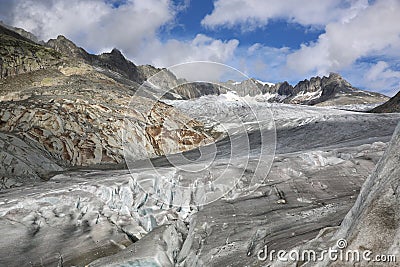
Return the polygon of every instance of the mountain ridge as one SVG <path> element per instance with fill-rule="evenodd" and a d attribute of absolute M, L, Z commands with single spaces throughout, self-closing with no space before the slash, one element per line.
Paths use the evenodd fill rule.
<path fill-rule="evenodd" d="M 130 155 L 135 161 L 188 150 L 213 141 L 202 124 L 180 112 L 170 105 L 134 94 L 147 72 L 155 71 L 146 66 L 142 70 L 129 61 L 117 50 L 98 56 L 89 54 L 64 37 L 59 36 L 58 41 L 49 42 L 56 49 L 35 43 L 12 31 L 0 26 L 0 47 L 2 78 L 0 82 L 0 133 L 7 133 L 0 136 L 0 190 L 43 181 L 52 172 L 78 167 L 107 164 L 112 165 L 124 165 L 124 150 L 130 151 Z M 129 127 L 130 131 L 125 133 L 125 127 Z"/>
<path fill-rule="evenodd" d="M 338 73 L 330 73 L 330 75 L 321 77 L 317 76 L 300 81 L 294 86 L 291 85 L 286 81 L 274 84 L 262 83 L 254 79 L 250 79 L 253 83 L 257 85 L 259 91 L 266 96 L 266 100 L 269 102 L 277 102 L 291 104 L 322 105 L 322 106 L 333 105 L 363 104 L 372 103 L 381 103 L 387 101 L 388 97 L 381 94 L 362 90 L 354 87 Z M 241 83 L 231 83 L 229 86 L 234 90 L 241 87 Z M 252 95 L 257 95 L 253 91 Z"/>
<path fill-rule="evenodd" d="M 180 95 L 183 99 L 188 99 L 195 98 L 210 94 L 220 94 L 225 93 L 229 90 L 235 91 L 241 96 L 251 96 L 262 95 L 265 101 L 292 104 L 315 105 L 328 106 L 358 104 L 380 104 L 385 102 L 390 98 L 378 93 L 365 91 L 354 87 L 340 75 L 336 73 L 332 73 L 328 76 L 321 77 L 317 76 L 302 80 L 295 85 L 291 85 L 286 81 L 274 84 L 262 82 L 252 78 L 246 81 L 237 82 L 237 81 L 220 83 L 224 88 L 220 86 L 206 83 L 190 84 L 187 83 L 175 88 L 178 79 L 171 72 L 162 79 L 166 79 L 165 86 L 169 87 L 170 91 L 165 97 L 169 99 L 176 99 L 176 95 Z M 132 82 L 135 87 L 139 86 L 149 78 L 160 71 L 166 69 L 160 69 L 150 65 L 136 65 L 125 57 L 121 51 L 115 48 L 110 52 L 97 55 L 91 54 L 68 39 L 64 36 L 60 35 L 55 39 L 50 39 L 46 43 L 40 44 L 36 43 L 30 39 L 24 37 L 14 32 L 19 38 L 36 46 L 42 47 L 46 49 L 52 49 L 56 52 L 65 57 L 83 61 L 88 64 L 102 69 L 104 74 L 114 79 L 126 79 L 122 82 Z M 22 71 L 6 72 L 2 71 L 2 77 L 19 73 Z M 19 64 L 10 62 L 8 68 Z M 2 28 L 8 31 L 12 31 L 12 27 Z M 40 66 L 33 69 L 38 69 L 45 68 L 45 66 Z M 2 63 L 2 70 L 8 67 Z M 25 35 L 33 35 L 29 33 Z"/>

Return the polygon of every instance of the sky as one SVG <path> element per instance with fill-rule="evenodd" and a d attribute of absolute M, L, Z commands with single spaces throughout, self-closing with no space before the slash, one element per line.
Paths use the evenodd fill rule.
<path fill-rule="evenodd" d="M 327 75 L 331 72 L 339 73 L 352 84 L 360 88 L 378 92 L 391 96 L 400 91 L 400 0 L 67 0 L 0 0 L 0 19 L 8 24 L 26 29 L 46 41 L 62 34 L 91 53 L 102 53 L 117 48 L 128 58 L 136 64 L 151 64 L 157 67 L 167 67 L 177 64 L 194 61 L 212 61 L 226 64 L 237 69 L 250 77 L 269 82 L 278 82 L 287 81 L 292 84 L 317 75 Z"/>

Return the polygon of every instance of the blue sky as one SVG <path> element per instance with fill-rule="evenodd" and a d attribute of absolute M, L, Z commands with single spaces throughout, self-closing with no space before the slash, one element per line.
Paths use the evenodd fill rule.
<path fill-rule="evenodd" d="M 161 32 L 161 36 L 165 38 L 173 38 L 188 39 L 193 38 L 199 33 L 203 33 L 213 38 L 226 40 L 234 38 L 238 40 L 242 46 L 250 46 L 256 43 L 262 43 L 265 45 L 278 48 L 282 47 L 289 47 L 295 49 L 299 48 L 302 43 L 313 41 L 323 32 L 323 29 L 304 27 L 297 23 L 289 23 L 285 20 L 281 19 L 274 20 L 269 23 L 268 27 L 257 28 L 250 31 L 243 31 L 239 25 L 231 29 L 221 27 L 216 30 L 202 26 L 201 21 L 206 15 L 211 14 L 214 8 L 214 0 L 203 0 L 199 1 L 192 1 L 183 11 L 178 13 L 176 17 L 176 25 L 173 29 L 166 30 Z M 177 5 L 181 4 L 181 1 L 173 1 Z"/>
<path fill-rule="evenodd" d="M 61 34 L 93 53 L 100 53 L 108 51 L 115 47 L 119 49 L 136 64 L 151 64 L 161 68 L 184 62 L 199 60 L 208 60 L 227 64 L 251 76 L 264 81 L 277 82 L 286 80 L 293 84 L 303 79 L 318 75 L 327 75 L 331 72 L 338 72 L 354 85 L 361 88 L 393 95 L 400 89 L 400 24 L 397 19 L 400 12 L 400 1 L 395 0 L 207 0 L 11 0 L 0 2 L 0 19 L 12 25 L 25 28 L 45 40 Z"/>

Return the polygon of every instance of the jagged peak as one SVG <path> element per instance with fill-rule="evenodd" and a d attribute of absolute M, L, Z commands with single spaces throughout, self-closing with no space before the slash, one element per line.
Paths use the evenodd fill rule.
<path fill-rule="evenodd" d="M 329 75 L 325 76 L 315 76 L 308 79 L 305 79 L 297 83 L 295 87 L 297 88 L 312 85 L 316 86 L 321 83 L 323 84 L 334 83 L 340 84 L 340 86 L 342 86 L 352 88 L 352 85 L 346 80 L 338 73 L 332 72 L 330 72 Z"/>
<path fill-rule="evenodd" d="M 77 47 L 76 44 L 69 39 L 63 35 L 58 35 L 56 39 L 49 39 L 47 43 L 49 44 L 50 43 L 54 43 L 63 44 L 67 43 L 69 45 L 73 45 L 71 46 Z"/>
<path fill-rule="evenodd" d="M 115 48 L 113 48 L 110 52 L 106 52 L 101 54 L 100 56 L 104 58 L 105 57 L 112 58 L 113 60 L 124 61 L 128 61 L 119 49 Z"/>
<path fill-rule="evenodd" d="M 289 81 L 283 81 L 285 82 L 280 82 L 275 85 L 279 86 L 292 86 L 287 82 Z"/>
<path fill-rule="evenodd" d="M 111 52 L 111 54 L 122 56 L 123 56 L 122 52 L 118 49 L 117 48 L 113 48 Z"/>
<path fill-rule="evenodd" d="M 72 48 L 78 48 L 76 44 L 67 38 L 63 35 L 58 35 L 56 39 L 49 39 L 46 44 L 51 47 L 56 49 L 57 48 L 61 46 L 67 46 L 71 49 Z"/>
<path fill-rule="evenodd" d="M 58 35 L 57 38 L 57 40 L 66 40 L 71 41 L 68 39 L 63 35 Z"/>
<path fill-rule="evenodd" d="M 331 79 L 337 79 L 344 80 L 344 79 L 339 73 L 331 72 L 330 71 L 328 78 Z"/>
<path fill-rule="evenodd" d="M 327 78 L 326 76 L 326 79 L 323 78 L 323 80 L 325 80 L 328 82 L 335 82 L 341 84 L 341 85 L 349 88 L 353 88 L 351 84 L 339 74 L 337 73 L 331 72 Z"/>
<path fill-rule="evenodd" d="M 79 47 L 72 41 L 63 35 L 58 35 L 56 39 L 50 39 L 45 45 L 52 48 L 58 52 L 67 56 L 88 60 L 90 56 L 83 48 Z"/>
<path fill-rule="evenodd" d="M 305 83 L 313 82 L 323 80 L 337 80 L 346 81 L 339 73 L 331 72 L 330 71 L 329 75 L 323 75 L 321 76 L 319 75 L 308 78 L 310 79 L 305 79 L 301 81 L 298 82 L 298 84 Z"/>

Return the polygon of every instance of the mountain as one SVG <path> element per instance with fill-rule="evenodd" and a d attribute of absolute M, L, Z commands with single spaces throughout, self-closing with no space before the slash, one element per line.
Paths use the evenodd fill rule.
<path fill-rule="evenodd" d="M 161 70 L 150 65 L 138 66 L 125 58 L 120 50 L 114 49 L 110 52 L 97 55 L 90 54 L 62 35 L 45 43 L 35 41 L 33 34 L 5 25 L 0 25 L 0 77 L 0 131 L 8 134 L 7 141 L 8 147 L 16 147 L 28 155 L 32 153 L 38 155 L 44 167 L 35 171 L 29 158 L 18 158 L 9 150 L 3 153 L 9 163 L 2 172 L 15 174 L 19 172 L 15 181 L 9 181 L 7 188 L 13 183 L 17 184 L 29 177 L 44 178 L 51 172 L 76 166 L 89 166 L 99 164 L 119 164 L 123 162 L 122 132 L 124 116 L 122 110 L 126 109 L 133 98 L 139 106 L 152 105 L 150 100 L 133 96 L 144 81 Z M 251 79 L 240 82 L 232 81 L 218 84 L 202 83 L 189 83 L 177 86 L 178 80 L 170 71 L 164 71 L 160 83 L 171 91 L 163 97 L 169 99 L 190 99 L 208 95 L 220 95 L 232 90 L 241 96 L 261 96 L 265 101 L 295 104 L 326 105 L 362 104 L 384 102 L 387 98 L 382 95 L 359 90 L 353 87 L 338 74 L 332 74 L 327 77 L 315 77 L 300 82 L 294 87 L 286 82 L 273 84 Z M 135 133 L 131 138 L 133 151 L 138 159 L 189 149 L 212 140 L 201 124 L 170 107 L 160 102 L 153 106 L 158 112 L 138 116 L 136 108 L 126 115 L 135 121 L 133 126 Z M 154 130 L 153 124 L 162 125 L 165 119 L 176 122 L 180 127 L 188 128 L 190 137 L 181 135 L 173 129 L 172 143 L 162 143 L 160 133 Z M 135 145 L 136 138 L 146 140 L 142 146 Z M 189 145 L 183 145 L 182 139 L 192 139 Z"/>
<path fill-rule="evenodd" d="M 45 45 L 52 48 L 56 51 L 70 58 L 81 60 L 90 65 L 100 68 L 100 71 L 106 72 L 105 74 L 110 76 L 112 73 L 116 73 L 126 79 L 132 82 L 135 82 L 140 85 L 142 83 L 149 77 L 158 72 L 160 70 L 153 67 L 146 66 L 140 67 L 125 58 L 119 50 L 114 48 L 110 53 L 104 53 L 100 55 L 95 55 L 87 53 L 83 48 L 77 46 L 65 37 L 61 35 L 54 39 L 50 39 Z M 113 78 L 117 78 L 114 74 Z"/>
<path fill-rule="evenodd" d="M 9 188 L 32 182 L 39 182 L 48 177 L 51 173 L 77 167 L 109 164 L 113 165 L 124 164 L 124 151 L 129 151 L 133 159 L 146 159 L 166 154 L 180 152 L 208 143 L 213 140 L 205 131 L 203 125 L 166 104 L 141 96 L 136 96 L 135 92 L 146 77 L 158 70 L 147 66 L 138 67 L 124 57 L 121 52 L 115 49 L 101 55 L 91 55 L 64 37 L 60 36 L 44 45 L 36 43 L 7 28 L 0 26 L 0 56 L 2 78 L 0 82 L 0 133 L 5 133 L 0 135 L 0 178 L 4 178 L 2 188 Z M 127 126 L 130 130 L 124 133 Z"/>
<path fill-rule="evenodd" d="M 378 113 L 387 113 L 400 112 L 400 92 L 397 93 L 397 94 L 388 101 L 385 103 L 371 110 L 371 112 Z"/>
<path fill-rule="evenodd" d="M 233 82 L 227 83 L 227 86 L 242 96 L 247 95 L 253 96 L 258 94 L 263 96 L 266 101 L 273 102 L 278 102 L 290 104 L 300 104 L 324 106 L 338 106 L 360 104 L 370 104 L 381 103 L 387 101 L 388 97 L 378 93 L 371 92 L 360 90 L 354 87 L 340 75 L 332 72 L 328 77 L 314 77 L 299 82 L 294 87 L 287 82 L 277 83 L 278 84 L 263 83 L 254 79 L 248 80 L 241 83 Z M 249 82 L 252 82 L 253 92 L 243 89 L 249 86 Z"/>
<path fill-rule="evenodd" d="M 217 95 L 232 91 L 236 92 L 238 96 L 249 96 L 253 97 L 257 96 L 259 100 L 278 103 L 326 106 L 366 105 L 378 105 L 390 99 L 386 96 L 378 93 L 361 90 L 354 87 L 340 75 L 332 72 L 328 77 L 314 77 L 301 81 L 293 87 L 287 81 L 274 84 L 270 83 L 262 82 L 253 78 L 239 82 L 237 81 L 229 81 L 218 84 L 202 83 L 198 87 L 191 84 L 185 84 L 171 90 L 185 99 L 190 99 L 200 97 L 206 95 Z"/>
<path fill-rule="evenodd" d="M 52 49 L 47 48 L 30 40 L 11 30 L 0 25 L 0 78 L 2 79 L 11 76 L 46 68 L 60 63 L 61 58 L 61 54 Z"/>
<path fill-rule="evenodd" d="M 232 90 L 237 92 L 241 96 L 251 96 L 262 95 L 266 101 L 283 103 L 328 106 L 379 104 L 389 99 L 382 94 L 360 90 L 354 87 L 338 74 L 332 73 L 327 77 L 314 77 L 301 81 L 293 87 L 287 81 L 275 84 L 261 82 L 255 79 L 251 79 L 240 82 L 234 81 L 225 82 L 218 85 L 206 83 L 184 84 L 177 87 L 177 79 L 170 72 L 167 77 L 163 77 L 171 92 L 164 97 L 171 99 L 177 98 L 177 95 L 184 99 L 189 99 L 211 94 L 216 95 Z M 43 46 L 33 42 L 34 37 L 26 38 L 6 27 L 0 26 L 0 33 L 7 33 L 2 35 L 2 43 L 10 45 L 3 45 L 3 49 L 10 48 L 1 52 L 4 61 L 1 65 L 1 77 L 4 77 L 37 69 L 44 68 L 48 65 L 56 64 L 60 59 L 61 55 L 69 59 L 80 60 L 92 66 L 97 67 L 99 71 L 115 80 L 125 83 L 139 85 L 161 70 L 150 65 L 138 66 L 126 59 L 119 50 L 114 49 L 109 53 L 104 53 L 100 55 L 92 55 L 63 36 L 59 36 L 55 39 L 51 39 Z M 38 59 L 35 53 L 28 57 L 21 58 L 22 51 L 28 47 L 27 53 L 35 47 L 42 54 Z M 21 42 L 18 43 L 9 43 L 11 37 Z M 19 47 L 15 52 L 13 47 Z M 31 36 L 27 32 L 24 36 Z"/>
<path fill-rule="evenodd" d="M 39 40 L 35 35 L 21 28 L 15 27 L 10 26 L 4 23 L 2 22 L 4 21 L 0 21 L 0 26 L 18 34 L 24 38 L 28 39 L 28 40 L 38 44 L 44 44 L 44 42 Z"/>

